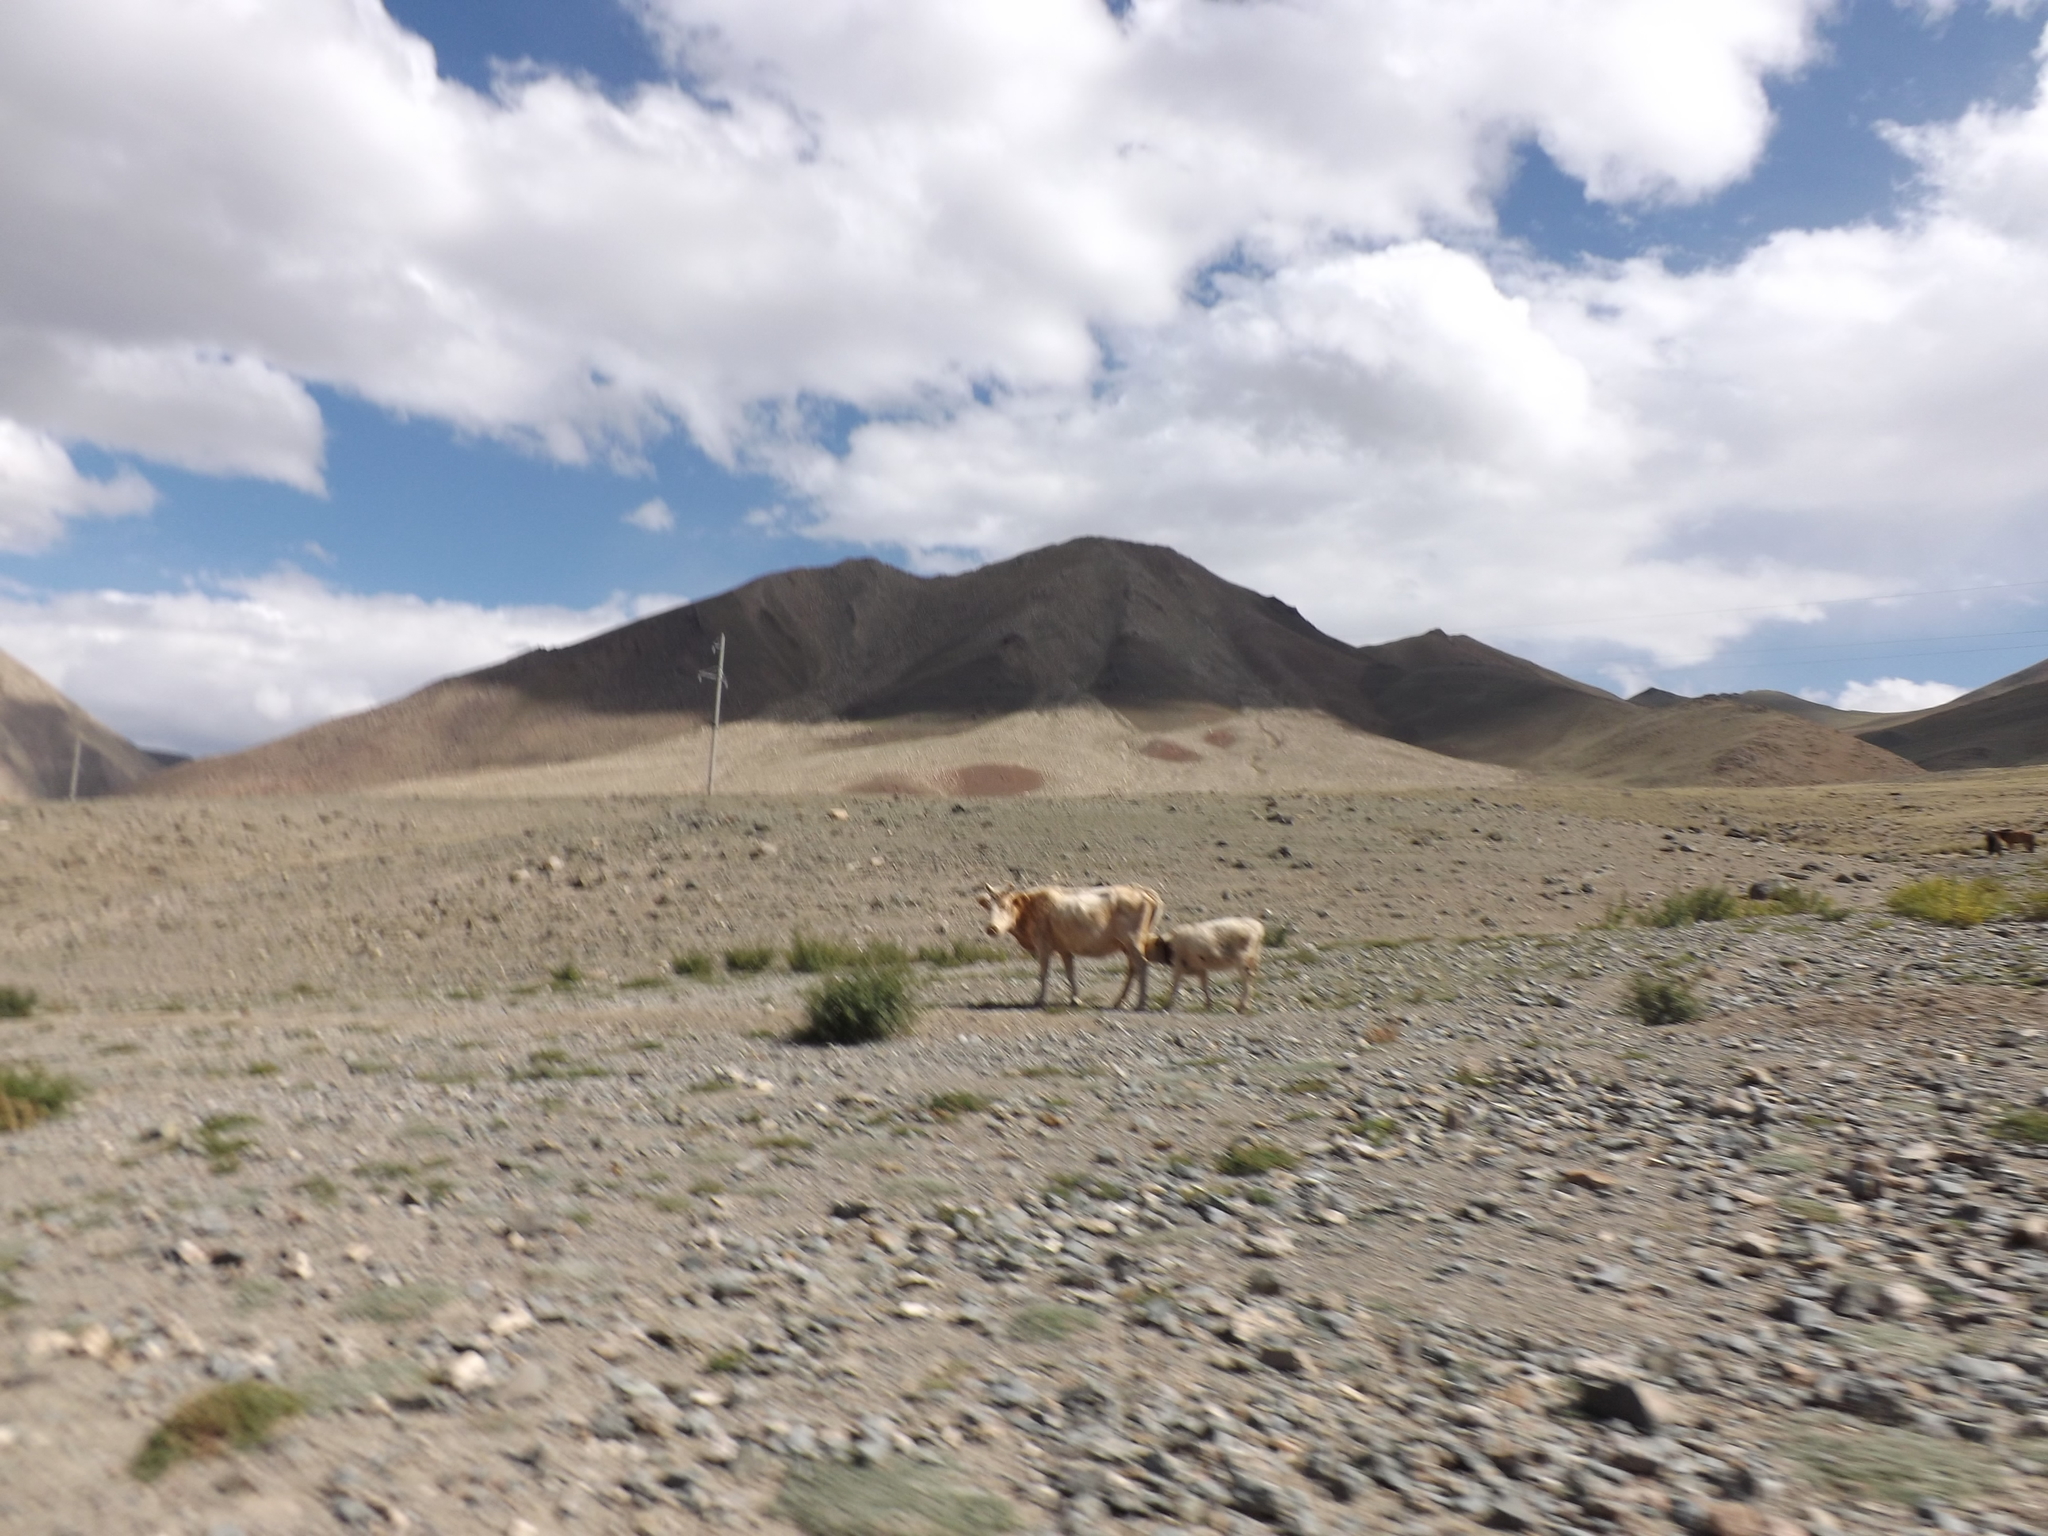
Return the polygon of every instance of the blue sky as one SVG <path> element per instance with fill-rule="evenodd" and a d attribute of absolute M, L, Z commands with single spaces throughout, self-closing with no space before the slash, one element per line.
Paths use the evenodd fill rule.
<path fill-rule="evenodd" d="M 1701 0 L 1526 8 L 1450 0 L 1424 17 L 1370 0 L 1308 0 L 1285 11 L 1187 0 L 1062 0 L 964 15 L 937 0 L 752 9 L 732 0 L 418 0 L 190 9 L 176 27 L 128 0 L 30 0 L 0 22 L 1 95 L 19 129 L 0 161 L 13 273 L 0 272 L 0 645 L 147 744 L 222 751 L 776 569 L 865 553 L 935 572 L 1092 531 L 1170 544 L 1356 642 L 1446 626 L 1619 690 L 1778 688 L 1867 708 L 1930 702 L 2048 655 L 2039 555 L 2048 461 L 2025 401 L 2048 367 L 2048 130 L 2038 109 L 2042 9 L 2031 4 Z"/>

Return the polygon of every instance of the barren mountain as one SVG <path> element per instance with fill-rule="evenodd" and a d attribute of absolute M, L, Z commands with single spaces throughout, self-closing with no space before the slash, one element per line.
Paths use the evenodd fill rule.
<path fill-rule="evenodd" d="M 1660 709 L 1709 702 L 1731 702 L 1778 710 L 1833 729 L 1864 733 L 1874 728 L 1899 725 L 1918 717 L 1919 711 L 1893 713 L 1843 710 L 1777 690 L 1761 689 L 1689 697 L 1652 687 L 1631 696 L 1628 702 L 1642 707 Z"/>
<path fill-rule="evenodd" d="M 1718 713 L 1679 723 L 1466 637 L 1432 633 L 1357 649 L 1321 632 L 1288 605 L 1225 581 L 1170 549 L 1085 538 L 951 577 L 918 578 L 871 559 L 779 573 L 556 651 L 538 651 L 432 686 L 398 702 L 241 753 L 169 772 L 148 787 L 163 794 L 331 792 L 463 773 L 612 757 L 693 731 L 708 714 L 710 687 L 700 678 L 721 632 L 729 638 L 726 719 L 830 728 L 834 723 L 915 720 L 927 739 L 936 725 L 1103 705 L 1131 722 L 1133 738 L 1105 751 L 1143 754 L 1149 713 L 1192 706 L 1233 711 L 1309 710 L 1352 728 L 1433 752 L 1505 766 L 1555 768 L 1628 782 L 1675 782 L 1710 782 L 1755 733 L 1755 722 Z M 1865 777 L 1912 770 L 1901 762 L 1786 716 L 1790 745 L 1762 758 L 1788 772 Z M 1105 767 L 1052 774 L 1025 762 L 1012 782 L 1116 779 Z M 876 783 L 897 770 L 876 766 Z"/>
<path fill-rule="evenodd" d="M 130 787 L 159 770 L 161 759 L 142 750 L 86 713 L 49 683 L 5 653 L 0 653 L 0 801 L 63 797 L 70 793 L 75 743 L 78 747 L 78 795 L 102 795 Z"/>
<path fill-rule="evenodd" d="M 1941 707 L 1891 725 L 1859 731 L 1861 739 L 1935 770 L 2023 766 L 2048 762 L 2048 661 L 1992 682 Z"/>

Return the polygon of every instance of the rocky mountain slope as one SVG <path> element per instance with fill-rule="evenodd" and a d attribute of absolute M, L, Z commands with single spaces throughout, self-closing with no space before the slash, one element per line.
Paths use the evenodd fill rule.
<path fill-rule="evenodd" d="M 5 653 L 0 653 L 0 802 L 63 797 L 69 795 L 75 742 L 83 745 L 78 754 L 78 795 L 93 796 L 128 789 L 159 770 L 161 761 L 93 718 L 40 676 Z"/>

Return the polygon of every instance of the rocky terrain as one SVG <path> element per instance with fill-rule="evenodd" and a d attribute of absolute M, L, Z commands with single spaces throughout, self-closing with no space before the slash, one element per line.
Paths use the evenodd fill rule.
<path fill-rule="evenodd" d="M 11 809 L 0 898 L 0 985 L 39 994 L 28 1016 L 0 1021 L 0 1059 L 76 1078 L 71 1109 L 0 1140 L 0 1530 L 265 1536 L 324 1531 L 973 1533 L 1758 1532 L 2048 1530 L 2048 1232 L 2035 1105 L 2048 1081 L 2039 932 L 2025 923 L 1947 931 L 1884 915 L 1883 895 L 1918 875 L 1991 873 L 1967 847 L 1975 823 L 2024 821 L 2043 784 L 2016 776 L 1818 791 L 1667 795 L 1535 786 L 1446 794 L 1051 801 L 120 801 Z M 1269 955 L 1252 1013 L 1031 1011 L 1035 967 L 976 955 L 971 890 L 1010 876 L 1149 879 L 1177 917 L 1250 910 L 1292 930 Z M 790 1044 L 809 977 L 727 972 L 718 957 L 803 932 L 928 949 L 917 1030 L 886 1045 L 821 1050 Z M 130 1474 L 150 1434 L 197 1392 L 275 1383 L 301 1406 L 256 1447 Z M 1756 879 L 1824 892 L 1842 917 L 1751 916 L 1669 930 L 1614 920 L 1619 902 Z M 1711 1004 L 1695 1022 L 1647 1027 L 1625 1005 L 1638 974 L 1682 980 Z M 1110 995 L 1112 967 L 1091 965 L 1088 999 Z"/>

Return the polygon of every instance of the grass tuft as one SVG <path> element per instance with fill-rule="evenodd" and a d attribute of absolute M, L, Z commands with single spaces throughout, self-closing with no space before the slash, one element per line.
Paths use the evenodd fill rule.
<path fill-rule="evenodd" d="M 546 1048 L 530 1052 L 525 1066 L 507 1068 L 508 1079 L 515 1082 L 568 1080 L 608 1075 L 605 1068 L 573 1059 L 567 1052 L 556 1048 Z"/>
<path fill-rule="evenodd" d="M 792 935 L 788 948 L 788 964 L 791 971 L 800 974 L 823 974 L 849 968 L 860 958 L 858 947 L 840 940 L 808 935 L 800 932 Z"/>
<path fill-rule="evenodd" d="M 891 1458 L 875 1465 L 851 1466 L 827 1462 L 801 1462 L 793 1464 L 773 1510 L 809 1536 L 1002 1536 L 1016 1527 L 1015 1514 L 1006 1500 L 965 1483 L 956 1472 L 904 1458 Z"/>
<path fill-rule="evenodd" d="M 81 1090 L 75 1078 L 49 1072 L 37 1063 L 0 1066 L 0 1132 L 20 1131 L 62 1113 L 77 1097 Z"/>
<path fill-rule="evenodd" d="M 2033 1146 L 2048 1146 L 2048 1109 L 2032 1108 L 2017 1108 L 2005 1112 L 1992 1121 L 1988 1128 L 1989 1134 L 1997 1139 Z"/>
<path fill-rule="evenodd" d="M 778 952 L 771 946 L 745 946 L 726 950 L 724 954 L 724 963 L 728 971 L 735 974 L 750 975 L 766 971 L 774 965 Z"/>
<path fill-rule="evenodd" d="M 1295 1154 L 1275 1144 L 1241 1140 L 1216 1156 L 1214 1166 L 1218 1172 L 1235 1177 L 1256 1177 L 1278 1170 L 1289 1170 L 1297 1166 L 1298 1160 Z"/>
<path fill-rule="evenodd" d="M 679 976 L 686 976 L 699 982 L 710 982 L 716 978 L 716 962 L 712 956 L 702 951 L 689 951 L 675 955 L 669 963 L 672 973 Z"/>
<path fill-rule="evenodd" d="M 237 1172 L 242 1164 L 242 1155 L 256 1145 L 255 1137 L 241 1134 L 261 1123 L 257 1116 L 241 1113 L 211 1115 L 198 1125 L 193 1140 L 194 1146 L 208 1161 L 210 1167 L 217 1175 Z"/>
<path fill-rule="evenodd" d="M 1097 1327 L 1099 1319 L 1096 1314 L 1086 1309 L 1058 1303 L 1031 1303 L 1018 1309 L 1009 1320 L 1006 1331 L 1011 1340 L 1023 1343 L 1061 1343 Z"/>
<path fill-rule="evenodd" d="M 130 1471 L 139 1481 L 152 1482 L 183 1461 L 223 1454 L 261 1444 L 278 1423 L 305 1410 L 305 1402 L 295 1394 L 270 1383 L 246 1381 L 216 1386 L 184 1400 L 149 1436 L 131 1463 Z"/>
<path fill-rule="evenodd" d="M 38 1001 L 38 994 L 33 990 L 11 986 L 0 986 L 0 1018 L 17 1019 L 30 1017 L 35 1011 Z"/>
<path fill-rule="evenodd" d="M 1693 1021 L 1705 1015 L 1706 1005 L 1682 980 L 1640 973 L 1631 979 L 1626 1002 L 1627 1008 L 1642 1024 L 1656 1026 L 1673 1025 Z"/>
<path fill-rule="evenodd" d="M 807 1026 L 797 1037 L 800 1043 L 823 1045 L 856 1045 L 890 1039 L 908 1032 L 916 1016 L 914 989 L 907 970 L 899 966 L 865 966 L 828 978 L 805 995 Z"/>
<path fill-rule="evenodd" d="M 2005 891 L 1995 879 L 1981 878 L 1965 882 L 1945 877 L 1915 881 L 1894 891 L 1887 900 L 1887 908 L 1896 914 L 1939 925 L 1960 928 L 1975 926 L 2003 915 L 2009 906 Z"/>
<path fill-rule="evenodd" d="M 916 957 L 919 962 L 942 968 L 947 968 L 1000 961 L 1006 958 L 1006 952 L 993 945 L 957 937 L 948 944 L 927 945 L 919 947 Z"/>
<path fill-rule="evenodd" d="M 993 1101 L 980 1094 L 964 1090 L 952 1090 L 931 1095 L 926 1101 L 926 1109 L 935 1116 L 944 1119 L 964 1114 L 985 1112 L 992 1107 Z"/>
<path fill-rule="evenodd" d="M 1646 926 L 1674 928 L 1706 922 L 1724 921 L 1737 916 L 1740 908 L 1737 898 L 1724 887 L 1714 884 L 1671 895 L 1657 906 L 1642 914 L 1640 921 Z"/>
<path fill-rule="evenodd" d="M 378 1286 L 357 1295 L 340 1309 L 343 1317 L 388 1325 L 423 1320 L 453 1299 L 454 1291 L 429 1281 L 395 1286 Z"/>

